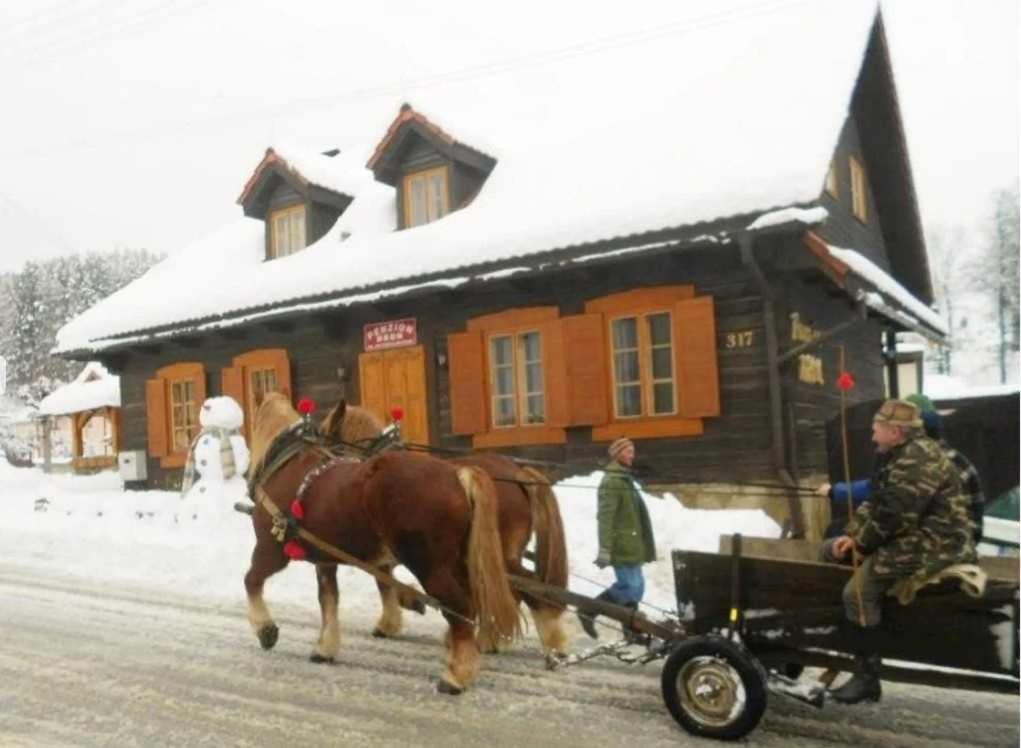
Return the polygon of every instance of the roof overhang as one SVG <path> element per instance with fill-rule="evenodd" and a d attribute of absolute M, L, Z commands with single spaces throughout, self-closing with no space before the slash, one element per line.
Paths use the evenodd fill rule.
<path fill-rule="evenodd" d="M 819 269 L 854 301 L 862 304 L 870 311 L 888 320 L 895 329 L 913 331 L 936 343 L 946 344 L 948 331 L 938 315 L 891 276 L 854 251 L 832 247 L 817 234 L 811 230 L 803 232 L 802 241 L 815 260 Z"/>
<path fill-rule="evenodd" d="M 312 183 L 292 165 L 272 148 L 268 148 L 263 158 L 251 175 L 236 202 L 241 205 L 246 216 L 259 219 L 265 219 L 271 194 L 281 182 L 287 183 L 307 201 L 321 203 L 342 210 L 350 203 L 353 197 Z"/>
<path fill-rule="evenodd" d="M 439 153 L 453 161 L 464 164 L 487 176 L 496 164 L 496 159 L 456 139 L 406 103 L 401 106 L 400 111 L 375 149 L 366 166 L 374 175 L 377 181 L 396 187 L 400 175 L 399 165 L 406 146 L 415 139 L 423 140 Z"/>

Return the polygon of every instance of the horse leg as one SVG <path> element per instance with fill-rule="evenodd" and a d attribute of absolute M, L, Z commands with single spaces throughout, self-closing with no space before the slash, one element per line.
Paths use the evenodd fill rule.
<path fill-rule="evenodd" d="M 544 652 L 558 658 L 566 657 L 568 653 L 569 637 L 563 625 L 563 609 L 551 607 L 536 603 L 529 606 Z"/>
<path fill-rule="evenodd" d="M 402 631 L 403 621 L 399 593 L 394 587 L 377 580 L 377 585 L 382 605 L 382 612 L 372 633 L 373 637 L 386 638 L 398 635 Z M 388 574 L 392 574 L 396 564 L 384 563 L 379 566 L 380 570 Z"/>
<path fill-rule="evenodd" d="M 289 560 L 283 553 L 279 544 L 274 541 L 263 542 L 258 540 L 253 550 L 249 569 L 244 578 L 248 607 L 248 620 L 263 649 L 268 650 L 274 646 L 278 638 L 279 630 L 266 607 L 263 597 L 263 590 L 266 579 L 286 567 Z"/>
<path fill-rule="evenodd" d="M 438 599 L 445 609 L 443 613 L 450 627 L 444 639 L 447 656 L 446 667 L 436 687 L 439 692 L 454 695 L 462 693 L 477 677 L 480 667 L 480 652 L 475 636 L 475 631 L 466 582 L 460 582 L 447 572 L 432 574 L 423 585 L 427 593 Z"/>
<path fill-rule="evenodd" d="M 318 596 L 321 612 L 321 628 L 319 638 L 310 658 L 313 663 L 334 663 L 339 648 L 340 640 L 338 613 L 339 592 L 337 582 L 337 569 L 336 564 L 316 564 L 316 572 L 318 591 Z"/>

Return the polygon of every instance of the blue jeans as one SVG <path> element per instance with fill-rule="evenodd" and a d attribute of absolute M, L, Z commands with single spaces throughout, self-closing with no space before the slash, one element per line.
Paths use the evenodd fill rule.
<path fill-rule="evenodd" d="M 640 602 L 644 594 L 645 588 L 645 582 L 641 565 L 622 565 L 613 567 L 616 578 L 615 583 L 608 588 L 605 593 L 611 601 L 620 605 Z"/>

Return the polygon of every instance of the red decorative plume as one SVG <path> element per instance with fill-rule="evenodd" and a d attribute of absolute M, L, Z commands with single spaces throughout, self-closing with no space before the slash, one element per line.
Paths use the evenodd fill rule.
<path fill-rule="evenodd" d="M 393 421 L 397 422 L 401 421 L 404 417 L 404 409 L 400 406 L 393 406 L 391 409 L 390 414 Z"/>
<path fill-rule="evenodd" d="M 854 388 L 856 383 L 852 375 L 848 372 L 844 370 L 836 380 L 836 384 L 838 388 L 846 392 Z"/>
<path fill-rule="evenodd" d="M 297 404 L 297 408 L 298 412 L 305 416 L 308 416 L 316 410 L 316 403 L 310 398 L 305 397 L 300 399 Z"/>
<path fill-rule="evenodd" d="M 284 543 L 283 550 L 284 554 L 289 558 L 293 560 L 304 560 L 307 556 L 305 549 L 296 540 L 292 539 Z"/>
<path fill-rule="evenodd" d="M 304 518 L 304 509 L 299 499 L 292 500 L 290 507 L 290 513 L 295 519 L 300 520 Z"/>

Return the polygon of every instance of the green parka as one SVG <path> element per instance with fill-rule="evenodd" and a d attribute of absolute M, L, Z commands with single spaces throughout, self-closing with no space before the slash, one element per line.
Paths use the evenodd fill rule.
<path fill-rule="evenodd" d="M 656 557 L 654 536 L 648 511 L 629 471 L 614 460 L 606 466 L 604 476 L 598 490 L 598 517 L 599 549 L 609 551 L 611 565 L 615 566 L 643 564 L 654 561 Z"/>

